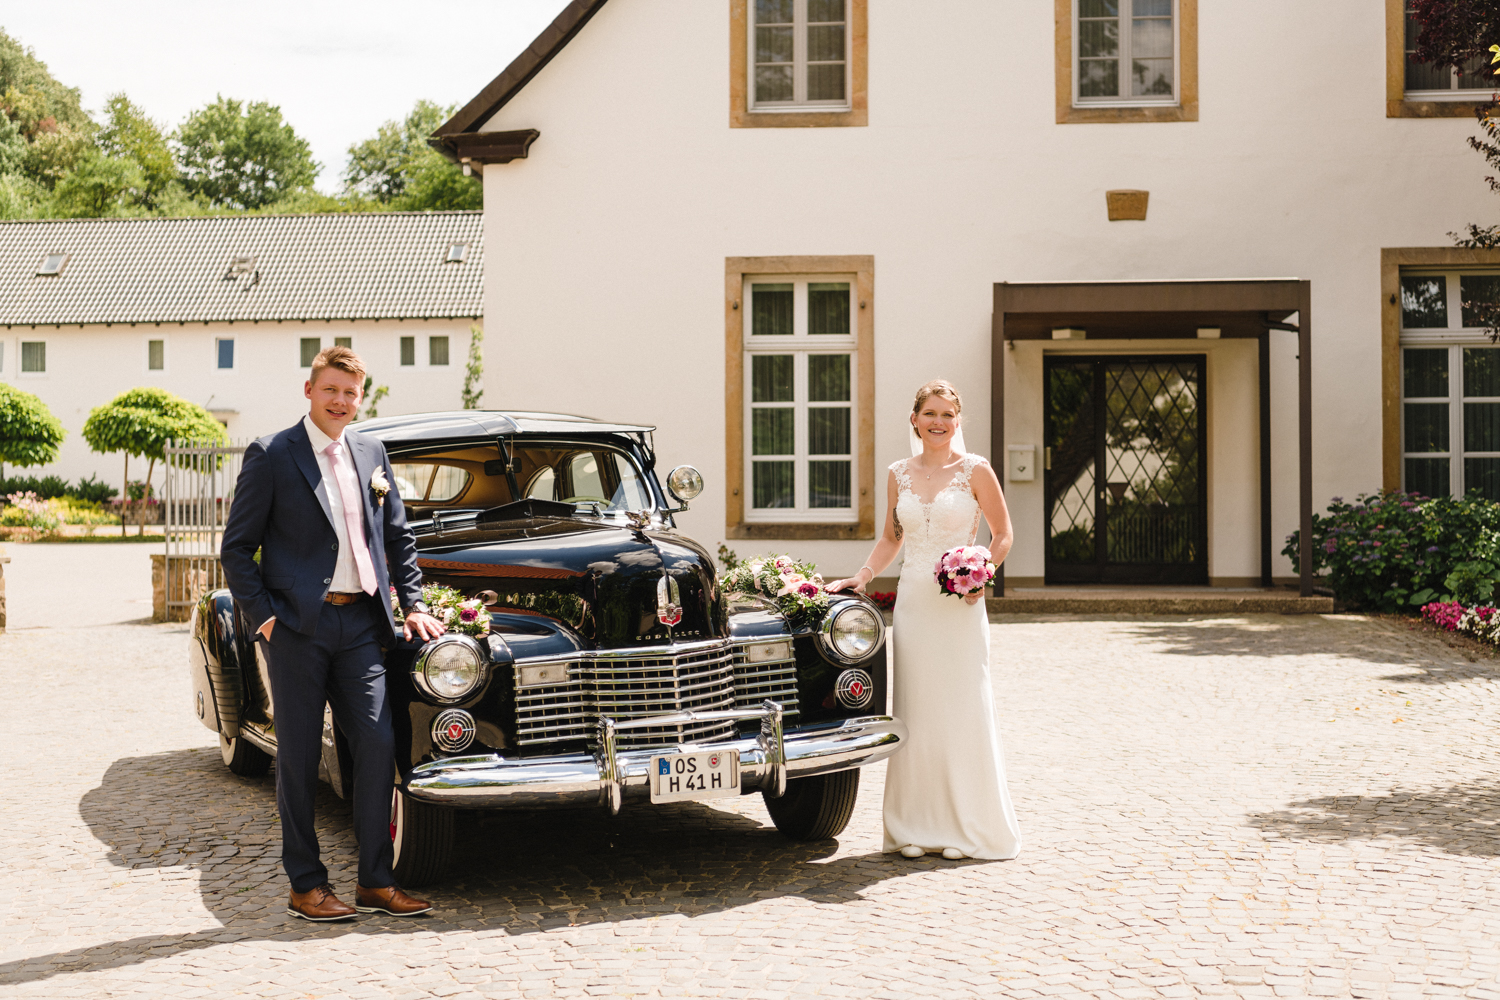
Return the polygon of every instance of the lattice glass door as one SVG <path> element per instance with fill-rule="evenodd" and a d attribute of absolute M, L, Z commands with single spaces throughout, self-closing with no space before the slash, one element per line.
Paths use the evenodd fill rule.
<path fill-rule="evenodd" d="M 1162 583 L 1207 584 L 1206 476 L 1203 449 L 1206 412 L 1203 399 L 1203 357 L 1083 358 L 1059 356 L 1047 358 L 1045 402 L 1047 425 L 1044 459 L 1048 517 L 1047 582 Z"/>

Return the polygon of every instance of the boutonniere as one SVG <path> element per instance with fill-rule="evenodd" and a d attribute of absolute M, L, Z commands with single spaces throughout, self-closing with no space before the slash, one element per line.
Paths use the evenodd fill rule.
<path fill-rule="evenodd" d="M 370 481 L 370 487 L 376 498 L 379 506 L 383 507 L 385 497 L 390 489 L 390 485 L 384 474 L 383 468 L 377 467 L 372 474 Z"/>

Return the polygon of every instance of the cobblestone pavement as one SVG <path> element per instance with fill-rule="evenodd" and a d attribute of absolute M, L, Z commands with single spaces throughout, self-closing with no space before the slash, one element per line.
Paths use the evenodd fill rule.
<path fill-rule="evenodd" d="M 907 860 L 879 853 L 881 769 L 867 771 L 855 823 L 837 843 L 794 845 L 774 832 L 758 799 L 628 811 L 615 820 L 589 813 L 463 817 L 459 835 L 462 862 L 431 896 L 441 909 L 433 919 L 364 918 L 352 925 L 313 926 L 286 918 L 271 781 L 236 779 L 221 766 L 212 736 L 189 714 L 182 625 L 69 626 L 59 605 L 54 628 L 24 627 L 0 639 L 0 781 L 12 817 L 0 831 L 0 997 L 570 997 L 575 996 L 1096 997 L 1283 996 L 1500 998 L 1500 764 L 1494 746 L 1500 660 L 1476 660 L 1399 624 L 1348 617 L 1151 618 L 1013 617 L 992 628 L 1012 790 L 1027 840 L 1014 862 Z M 346 805 L 329 795 L 321 802 L 321 834 L 339 888 L 353 887 L 354 868 Z"/>

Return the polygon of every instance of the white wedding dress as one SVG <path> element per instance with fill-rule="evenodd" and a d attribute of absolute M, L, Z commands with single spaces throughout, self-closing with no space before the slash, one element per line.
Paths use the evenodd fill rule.
<path fill-rule="evenodd" d="M 1020 851 L 1021 837 L 1007 788 L 989 669 L 989 622 L 983 601 L 973 605 L 940 591 L 933 574 L 940 555 L 952 548 L 973 543 L 981 514 L 969 477 L 984 458 L 966 454 L 951 483 L 926 502 L 915 492 L 907 459 L 892 465 L 898 487 L 896 514 L 906 551 L 894 613 L 894 714 L 908 726 L 908 744 L 889 761 L 884 798 L 884 851 L 896 851 L 910 844 L 935 852 L 952 847 L 968 857 L 983 859 L 1011 859 Z"/>

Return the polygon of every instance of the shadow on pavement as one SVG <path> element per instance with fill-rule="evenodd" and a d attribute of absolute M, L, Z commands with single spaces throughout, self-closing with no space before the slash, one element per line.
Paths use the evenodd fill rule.
<path fill-rule="evenodd" d="M 1287 615 L 1283 616 L 1256 616 L 1248 621 L 1197 620 L 1141 621 L 1130 625 L 1135 637 L 1157 645 L 1157 651 L 1169 655 L 1198 656 L 1274 657 L 1328 654 L 1371 664 L 1404 666 L 1412 671 L 1381 678 L 1390 682 L 1435 683 L 1500 676 L 1500 660 L 1453 648 L 1436 636 L 1408 629 L 1404 624 L 1378 620 L 1337 621 L 1317 616 Z"/>
<path fill-rule="evenodd" d="M 1331 796 L 1292 803 L 1287 810 L 1250 814 L 1249 820 L 1269 836 L 1323 843 L 1398 838 L 1417 842 L 1449 854 L 1485 857 L 1500 857 L 1500 790 L 1490 786 L 1459 785 L 1419 792 L 1395 791 L 1383 796 Z"/>
<path fill-rule="evenodd" d="M 432 917 L 402 920 L 371 915 L 346 924 L 311 924 L 288 917 L 272 776 L 259 780 L 238 778 L 224 769 L 215 748 L 124 758 L 111 765 L 100 786 L 83 796 L 79 811 L 116 866 L 139 872 L 185 867 L 199 873 L 202 902 L 223 927 L 189 933 L 145 936 L 0 964 L 0 984 L 35 981 L 61 973 L 116 967 L 225 943 L 272 938 L 287 941 L 379 934 L 501 929 L 516 935 L 560 926 L 633 920 L 671 914 L 698 916 L 773 898 L 797 896 L 828 906 L 855 900 L 866 886 L 932 868 L 984 863 L 927 858 L 916 862 L 878 853 L 813 864 L 835 853 L 837 842 L 796 843 L 752 819 L 696 802 L 625 810 L 618 818 L 591 811 L 532 813 L 459 813 L 453 862 L 444 881 L 419 891 L 438 908 Z M 319 802 L 319 837 L 334 886 L 347 901 L 356 881 L 354 840 L 349 828 L 349 807 L 325 787 Z"/>

